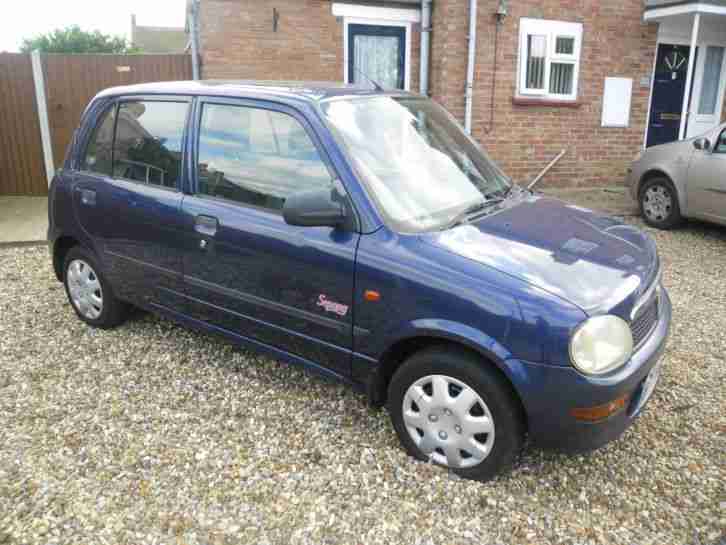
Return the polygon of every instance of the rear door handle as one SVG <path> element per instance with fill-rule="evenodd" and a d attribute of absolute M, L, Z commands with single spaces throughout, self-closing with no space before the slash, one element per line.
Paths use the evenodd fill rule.
<path fill-rule="evenodd" d="M 195 219 L 195 231 L 200 234 L 209 237 L 214 237 L 217 231 L 218 225 L 218 219 L 214 217 L 203 215 L 198 215 Z"/>
<path fill-rule="evenodd" d="M 96 206 L 96 191 L 91 189 L 87 189 L 79 187 L 76 187 L 76 191 L 80 192 L 81 204 L 88 206 Z"/>

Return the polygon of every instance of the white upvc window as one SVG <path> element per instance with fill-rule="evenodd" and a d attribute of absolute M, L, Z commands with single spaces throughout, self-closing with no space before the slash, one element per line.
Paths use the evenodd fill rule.
<path fill-rule="evenodd" d="M 577 99 L 579 70 L 582 36 L 582 24 L 539 19 L 521 18 L 520 23 L 519 66 L 519 77 L 518 96 L 523 97 L 573 101 Z"/>

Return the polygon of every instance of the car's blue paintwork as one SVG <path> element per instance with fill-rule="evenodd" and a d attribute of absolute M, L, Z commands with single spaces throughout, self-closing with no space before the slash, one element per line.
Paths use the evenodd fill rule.
<path fill-rule="evenodd" d="M 492 213 L 472 223 L 441 232 L 403 235 L 388 228 L 319 112 L 318 100 L 344 95 L 377 93 L 369 89 L 302 84 L 255 85 L 238 83 L 179 82 L 112 89 L 101 93 L 87 110 L 66 163 L 51 186 L 49 238 L 54 249 L 60 240 L 74 239 L 94 251 L 119 297 L 194 327 L 214 332 L 368 390 L 384 386 L 385 366 L 398 347 L 414 339 L 438 339 L 467 346 L 502 371 L 523 404 L 531 437 L 543 444 L 596 446 L 618 435 L 636 415 L 626 411 L 598 425 L 581 425 L 570 415 L 571 408 L 595 406 L 629 393 L 636 397 L 639 385 L 661 355 L 668 335 L 671 313 L 667 294 L 663 290 L 659 322 L 653 334 L 624 367 L 599 377 L 586 377 L 572 367 L 568 351 L 570 334 L 588 316 L 612 312 L 628 320 L 643 293 L 656 279 L 659 265 L 655 244 L 647 235 L 614 219 L 517 189 Z M 317 146 L 319 154 L 340 179 L 355 209 L 357 230 L 286 225 L 280 214 L 196 195 L 195 163 L 200 106 L 203 101 L 253 105 L 288 113 L 301 122 Z M 78 172 L 79 157 L 101 113 L 119 97 L 177 96 L 191 103 L 184 144 L 184 168 L 177 192 Z M 196 216 L 216 217 L 220 226 L 212 237 L 194 230 Z M 344 315 L 331 314 L 318 304 L 321 295 L 348 308 Z M 96 190 L 96 206 L 84 206 L 80 189 Z M 363 296 L 365 289 L 378 291 L 382 300 L 370 303 Z"/>

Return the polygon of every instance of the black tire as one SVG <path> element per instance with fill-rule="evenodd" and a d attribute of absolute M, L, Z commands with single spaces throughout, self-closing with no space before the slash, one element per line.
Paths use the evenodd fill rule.
<path fill-rule="evenodd" d="M 90 326 L 103 329 L 109 329 L 117 326 L 123 322 L 127 316 L 128 308 L 126 304 L 115 297 L 111 286 L 107 280 L 94 254 L 81 246 L 75 246 L 68 251 L 63 264 L 63 282 L 69 302 L 79 318 Z M 74 301 L 69 284 L 73 281 L 70 277 L 69 268 L 72 262 L 80 261 L 89 265 L 92 273 L 91 278 L 97 278 L 102 296 L 102 305 L 98 316 L 91 317 L 83 313 Z"/>
<path fill-rule="evenodd" d="M 510 385 L 491 364 L 469 351 L 448 346 L 439 346 L 418 352 L 405 361 L 393 376 L 388 391 L 388 408 L 394 427 L 405 450 L 418 460 L 439 462 L 433 457 L 423 452 L 409 434 L 404 419 L 404 401 L 407 390 L 417 381 L 431 375 L 445 375 L 463 383 L 475 392 L 486 405 L 494 424 L 493 442 L 487 455 L 476 466 L 450 469 L 464 478 L 482 481 L 488 480 L 509 469 L 518 457 L 524 443 L 525 425 L 521 407 Z M 422 439 L 426 433 L 418 430 Z M 420 408 L 422 413 L 426 413 L 426 408 Z"/>
<path fill-rule="evenodd" d="M 639 205 L 641 215 L 646 223 L 653 227 L 665 230 L 671 229 L 679 225 L 682 221 L 677 192 L 671 181 L 667 178 L 663 177 L 651 178 L 643 184 L 640 190 L 639 197 Z M 665 195 L 670 199 L 671 205 L 660 212 L 647 211 L 648 201 L 653 191 L 660 192 Z"/>

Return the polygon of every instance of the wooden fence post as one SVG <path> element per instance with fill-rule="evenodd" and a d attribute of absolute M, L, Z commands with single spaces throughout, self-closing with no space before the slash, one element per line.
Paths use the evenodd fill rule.
<path fill-rule="evenodd" d="M 45 80 L 40 52 L 39 50 L 34 50 L 31 55 L 33 76 L 39 121 L 44 159 L 48 185 L 50 186 L 55 171 L 51 136 L 46 95 L 45 84 Z"/>

